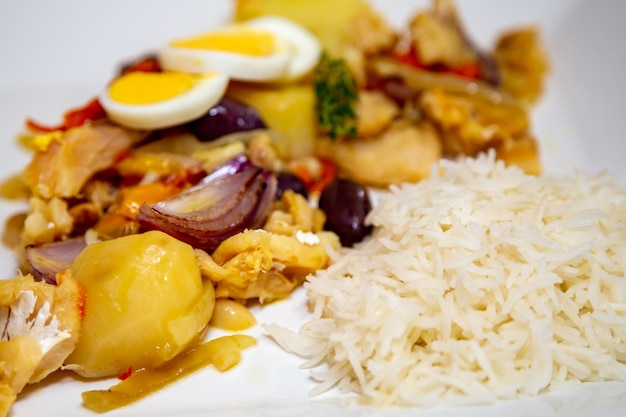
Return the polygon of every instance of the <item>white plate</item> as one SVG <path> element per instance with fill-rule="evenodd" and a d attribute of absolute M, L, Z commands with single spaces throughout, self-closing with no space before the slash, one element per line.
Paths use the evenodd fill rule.
<path fill-rule="evenodd" d="M 173 37 L 193 33 L 229 19 L 231 2 L 226 0 L 148 0 L 93 2 L 59 0 L 52 2 L 0 2 L 0 135 L 4 144 L 0 157 L 0 177 L 4 178 L 23 169 L 29 156 L 15 145 L 14 137 L 26 115 L 51 124 L 59 121 L 63 110 L 86 101 L 104 86 L 121 60 L 134 57 Z M 517 24 L 539 23 L 553 61 L 553 74 L 547 87 L 547 93 L 534 114 L 534 130 L 540 139 L 544 166 L 548 172 L 564 172 L 576 166 L 592 171 L 610 168 L 622 179 L 626 179 L 626 166 L 622 161 L 626 147 L 621 142 L 621 105 L 626 93 L 622 72 L 626 65 L 626 50 L 621 43 L 626 37 L 626 26 L 621 23 L 626 13 L 626 3 L 617 0 L 600 2 L 564 0 L 510 0 L 504 1 L 474 0 L 460 3 L 461 14 L 470 33 L 481 45 L 489 45 L 497 32 Z M 259 336 L 259 346 L 247 352 L 241 365 L 224 375 L 210 369 L 204 370 L 134 405 L 108 414 L 112 416 L 198 416 L 211 414 L 223 416 L 445 416 L 449 415 L 472 416 L 575 416 L 626 415 L 626 384 L 592 384 L 570 391 L 484 407 L 424 410 L 381 410 L 341 406 L 334 391 L 314 400 L 306 396 L 312 385 L 305 370 L 298 369 L 301 359 L 286 354 L 264 337 L 260 327 L 250 333 Z M 88 389 L 108 387 L 114 380 L 82 382 L 71 374 L 58 373 L 44 383 L 26 388 L 12 411 L 11 417 L 51 415 L 94 416 L 82 407 L 80 393 Z M 299 290 L 292 299 L 269 306 L 256 314 L 260 322 L 276 322 L 294 329 L 307 318 L 304 294 Z M 425 5 L 425 1 L 377 0 L 372 2 L 395 24 L 403 24 L 414 10 Z M 15 265 L 9 252 L 3 249 L 0 253 L 1 277 L 15 276 Z M 23 207 L 20 203 L 1 201 L 0 216 L 4 218 Z"/>

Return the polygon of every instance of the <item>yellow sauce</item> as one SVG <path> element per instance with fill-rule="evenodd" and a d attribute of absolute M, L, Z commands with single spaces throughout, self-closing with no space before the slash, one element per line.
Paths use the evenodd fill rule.
<path fill-rule="evenodd" d="M 82 394 L 83 404 L 86 408 L 96 412 L 104 412 L 120 408 L 135 402 L 204 367 L 213 365 L 219 371 L 224 372 L 239 363 L 241 356 L 241 350 L 256 345 L 256 340 L 251 336 L 239 334 L 223 336 L 201 344 L 191 350 L 176 357 L 159 367 L 150 369 L 142 369 L 134 372 L 127 378 L 106 390 L 99 390 L 87 391 Z"/>

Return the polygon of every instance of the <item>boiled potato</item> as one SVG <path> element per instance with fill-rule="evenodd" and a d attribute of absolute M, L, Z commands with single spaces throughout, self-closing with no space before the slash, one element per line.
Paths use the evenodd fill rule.
<path fill-rule="evenodd" d="M 71 267 L 73 274 L 85 289 L 85 310 L 81 337 L 76 348 L 66 361 L 67 367 L 86 377 L 99 377 L 119 375 L 131 369 L 152 368 L 169 360 L 198 340 L 206 328 L 211 317 L 215 300 L 213 287 L 210 282 L 203 282 L 193 248 L 157 230 L 141 234 L 131 235 L 90 245 L 81 252 Z"/>
<path fill-rule="evenodd" d="M 315 94 L 311 84 L 290 84 L 270 86 L 261 86 L 256 84 L 240 83 L 231 83 L 228 90 L 227 95 L 256 109 L 269 128 L 279 133 L 281 137 L 279 142 L 275 144 L 281 156 L 285 158 L 295 158 L 306 155 L 310 155 L 313 150 L 317 129 L 317 121 L 315 113 Z"/>
<path fill-rule="evenodd" d="M 235 19 L 240 22 L 264 15 L 276 15 L 288 18 L 300 24 L 317 36 L 324 48 L 334 55 L 342 55 L 353 21 L 369 11 L 370 7 L 365 0 L 236 0 L 235 4 Z"/>

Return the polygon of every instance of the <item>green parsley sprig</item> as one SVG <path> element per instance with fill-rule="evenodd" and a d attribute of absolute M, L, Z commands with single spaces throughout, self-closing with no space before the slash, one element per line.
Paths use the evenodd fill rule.
<path fill-rule="evenodd" d="M 313 75 L 313 80 L 316 97 L 316 111 L 319 124 L 327 133 L 333 139 L 344 137 L 357 137 L 357 126 L 358 118 L 355 107 L 358 101 L 358 86 L 347 65 L 343 59 L 331 57 L 327 52 L 323 52 Z"/>

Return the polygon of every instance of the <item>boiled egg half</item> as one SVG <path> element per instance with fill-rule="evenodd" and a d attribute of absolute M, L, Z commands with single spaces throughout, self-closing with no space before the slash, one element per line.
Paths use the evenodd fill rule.
<path fill-rule="evenodd" d="M 316 37 L 300 25 L 287 19 L 275 16 L 265 16 L 244 22 L 224 26 L 198 36 L 175 40 L 159 49 L 158 55 L 160 64 L 164 69 L 199 74 L 207 72 L 219 73 L 238 80 L 259 82 L 266 81 L 280 81 L 298 78 L 309 72 L 316 64 L 321 52 L 321 46 Z"/>
<path fill-rule="evenodd" d="M 226 75 L 213 73 L 193 74 L 173 71 L 153 72 L 141 72 L 137 71 L 128 73 L 117 78 L 100 94 L 99 100 L 111 120 L 129 128 L 151 130 L 173 126 L 191 121 L 203 115 L 222 98 L 228 85 L 229 79 Z"/>

